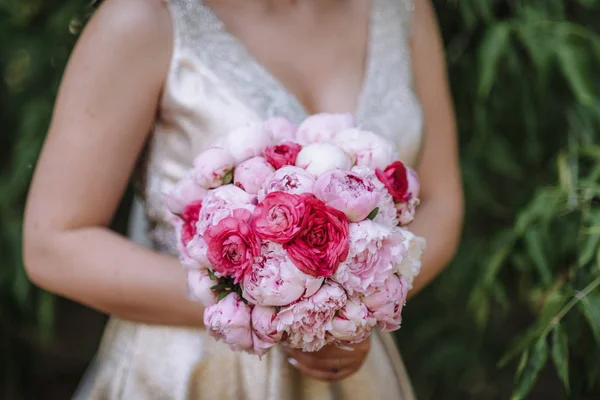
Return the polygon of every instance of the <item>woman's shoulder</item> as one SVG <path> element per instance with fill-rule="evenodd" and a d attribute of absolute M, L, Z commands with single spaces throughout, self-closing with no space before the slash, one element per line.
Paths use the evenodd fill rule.
<path fill-rule="evenodd" d="M 168 0 L 104 0 L 89 22 L 87 29 L 96 31 L 100 34 L 105 35 L 120 36 L 122 40 L 129 41 L 137 41 L 150 42 L 159 40 L 158 45 L 162 42 L 168 43 L 171 35 L 172 27 L 171 19 L 168 9 Z"/>

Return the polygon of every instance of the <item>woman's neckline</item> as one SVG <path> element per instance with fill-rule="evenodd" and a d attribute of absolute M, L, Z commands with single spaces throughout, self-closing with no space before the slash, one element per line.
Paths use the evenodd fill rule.
<path fill-rule="evenodd" d="M 278 91 L 305 117 L 313 113 L 317 113 L 322 111 L 316 110 L 312 112 L 301 102 L 299 98 L 286 87 L 283 82 L 279 79 L 263 64 L 252 54 L 244 43 L 235 35 L 228 30 L 225 24 L 210 7 L 204 4 L 204 2 L 199 0 L 200 5 L 211 20 L 211 22 L 217 26 L 221 34 L 225 35 L 234 46 L 242 58 L 243 64 L 252 66 L 261 74 L 263 79 L 267 81 Z M 366 46 L 363 75 L 360 89 L 355 104 L 355 109 L 352 114 L 358 119 L 361 119 L 362 113 L 368 100 L 367 97 L 374 68 L 375 60 L 375 37 L 378 35 L 376 31 L 378 24 L 375 18 L 378 12 L 379 0 L 371 0 L 368 21 Z"/>

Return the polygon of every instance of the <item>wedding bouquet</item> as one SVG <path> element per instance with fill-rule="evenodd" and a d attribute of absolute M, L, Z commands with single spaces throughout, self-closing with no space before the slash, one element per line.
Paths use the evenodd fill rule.
<path fill-rule="evenodd" d="M 173 217 L 181 263 L 187 269 L 189 297 L 206 305 L 204 324 L 211 335 L 227 343 L 232 349 L 262 355 L 277 343 L 306 351 L 316 351 L 328 344 L 346 345 L 363 341 L 375 326 L 386 332 L 400 328 L 402 308 L 414 277 L 419 273 L 424 240 L 402 227 L 411 222 L 418 203 L 419 183 L 415 172 L 399 161 L 394 144 L 377 134 L 358 129 L 351 115 L 320 114 L 309 117 L 296 128 L 283 118 L 275 118 L 234 131 L 197 156 L 193 168 L 166 198 Z"/>

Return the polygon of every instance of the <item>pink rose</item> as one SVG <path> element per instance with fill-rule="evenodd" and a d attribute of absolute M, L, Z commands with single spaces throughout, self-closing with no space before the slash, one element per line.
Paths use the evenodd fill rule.
<path fill-rule="evenodd" d="M 289 242 L 300 230 L 305 210 L 304 200 L 299 195 L 295 195 L 282 192 L 271 192 L 257 206 L 254 211 L 252 226 L 257 236 L 261 239 L 270 241 L 281 244 Z"/>
<path fill-rule="evenodd" d="M 211 336 L 226 343 L 235 351 L 247 351 L 249 352 L 253 350 L 253 342 L 251 328 L 251 307 L 245 304 L 238 295 L 237 293 L 231 293 L 215 304 L 207 308 L 204 313 L 204 324 Z"/>
<path fill-rule="evenodd" d="M 426 242 L 424 238 L 415 235 L 406 229 L 397 227 L 399 228 L 394 228 L 395 233 L 403 240 L 403 245 L 407 250 L 403 257 L 396 261 L 395 265 L 397 265 L 397 273 L 406 279 L 407 285 L 409 289 L 412 288 L 412 283 L 415 277 L 419 274 L 421 267 L 421 260 L 423 252 L 426 246 Z"/>
<path fill-rule="evenodd" d="M 397 226 L 399 222 L 397 217 L 398 213 L 393 199 L 391 195 L 385 187 L 376 176 L 375 171 L 365 166 L 356 166 L 352 168 L 352 172 L 356 173 L 363 177 L 375 186 L 376 191 L 380 193 L 380 199 L 377 205 L 378 212 L 373 221 L 383 225 L 390 226 L 390 227 Z"/>
<path fill-rule="evenodd" d="M 395 160 L 399 159 L 395 144 L 389 140 L 372 132 L 355 129 L 348 129 L 341 132 L 333 138 L 332 143 L 344 150 L 350 157 L 356 165 L 363 165 L 373 169 L 379 168 L 383 169 Z"/>
<path fill-rule="evenodd" d="M 193 174 L 189 174 L 178 182 L 170 193 L 166 197 L 167 206 L 171 212 L 171 213 L 179 215 L 183 213 L 185 207 L 191 203 L 202 200 L 207 193 L 207 190 L 199 185 L 195 180 Z"/>
<path fill-rule="evenodd" d="M 283 337 L 283 332 L 278 330 L 276 320 L 277 314 L 275 309 L 271 307 L 254 306 L 251 316 L 252 320 L 254 353 L 260 356 L 264 355 L 271 347 L 281 341 Z"/>
<path fill-rule="evenodd" d="M 299 299 L 303 296 L 312 296 L 321 286 L 324 278 L 315 278 L 300 271 L 289 259 L 281 247 L 272 244 L 268 246 L 270 250 L 265 253 L 262 261 L 254 263 L 250 271 L 246 274 L 242 283 L 243 297 L 252 303 L 265 306 L 286 306 Z"/>
<path fill-rule="evenodd" d="M 315 196 L 330 206 L 345 213 L 349 220 L 353 222 L 358 222 L 364 220 L 374 209 L 377 205 L 380 199 L 380 192 L 376 190 L 375 185 L 370 182 L 359 175 L 348 171 L 338 170 L 333 170 L 322 175 L 318 178 L 314 186 L 314 192 Z"/>
<path fill-rule="evenodd" d="M 359 294 L 363 295 L 372 293 L 378 288 L 383 286 L 385 281 L 396 271 L 396 267 L 403 259 L 406 252 L 404 245 L 404 236 L 400 235 L 392 228 L 375 223 L 369 220 L 350 224 L 349 237 L 350 248 L 348 258 L 339 266 L 332 279 L 341 284 L 350 295 Z"/>
<path fill-rule="evenodd" d="M 384 184 L 396 203 L 401 202 L 405 202 L 409 200 L 411 196 L 408 183 L 408 171 L 405 165 L 401 161 L 396 161 L 388 166 L 384 171 L 376 169 L 377 178 Z"/>
<path fill-rule="evenodd" d="M 328 171 L 335 169 L 343 169 L 348 170 L 352 167 L 352 163 L 349 157 L 338 147 L 328 143 L 315 143 L 306 146 L 301 150 L 296 159 L 296 166 L 304 169 L 316 178 Z"/>
<path fill-rule="evenodd" d="M 188 291 L 188 296 L 191 300 L 199 302 L 206 307 L 208 307 L 216 303 L 216 298 L 211 288 L 217 284 L 217 282 L 210 279 L 207 270 L 203 270 L 189 270 L 187 275 Z"/>
<path fill-rule="evenodd" d="M 275 170 L 263 157 L 253 157 L 243 162 L 235 169 L 234 178 L 235 185 L 246 191 L 248 194 L 257 194 L 265 180 L 271 176 Z"/>
<path fill-rule="evenodd" d="M 213 188 L 230 183 L 233 177 L 233 169 L 235 165 L 235 161 L 232 155 L 226 149 L 218 148 L 208 148 L 194 159 L 194 171 L 196 182 L 201 186 L 205 188 Z"/>
<path fill-rule="evenodd" d="M 337 314 L 332 321 L 332 329 L 328 332 L 335 340 L 340 341 L 345 344 L 359 343 L 365 340 L 370 334 L 377 321 L 371 316 L 366 306 L 357 299 L 349 299 L 343 308 Z"/>
<path fill-rule="evenodd" d="M 301 349 L 306 352 L 313 352 L 319 350 L 330 341 L 327 334 L 328 331 L 332 330 L 332 321 L 338 311 L 346 304 L 347 296 L 344 291 L 339 285 L 332 283 L 325 283 L 318 292 L 311 297 L 302 300 L 280 310 L 277 320 L 277 327 L 278 331 L 285 331 L 287 335 L 286 343 L 289 347 L 294 348 Z"/>
<path fill-rule="evenodd" d="M 342 130 L 355 126 L 355 118 L 350 114 L 331 114 L 323 113 L 310 116 L 303 121 L 298 128 L 296 135 L 297 140 L 302 144 L 307 144 L 319 142 L 325 142 L 329 141 Z"/>
<path fill-rule="evenodd" d="M 270 134 L 265 128 L 262 123 L 254 123 L 240 128 L 229 133 L 225 139 L 225 146 L 231 154 L 237 165 L 244 161 L 254 157 L 263 155 L 264 149 L 272 144 L 272 140 Z"/>
<path fill-rule="evenodd" d="M 311 194 L 302 194 L 305 206 L 305 211 L 300 232 L 295 237 L 292 241 L 284 245 L 285 250 L 290 258 L 299 269 L 305 273 L 317 277 L 329 277 L 333 275 L 341 262 L 345 260 L 349 252 L 348 235 L 348 222 L 346 216 L 340 211 L 328 206 Z"/>
<path fill-rule="evenodd" d="M 376 318 L 380 329 L 385 332 L 390 332 L 400 328 L 401 320 L 401 315 L 402 309 L 405 304 L 408 291 L 408 284 L 404 278 L 400 278 L 396 275 L 392 275 L 383 286 L 370 295 L 362 298 L 363 302 L 369 310 L 374 318 Z"/>
<path fill-rule="evenodd" d="M 257 200 L 256 196 L 248 193 L 236 186 L 229 184 L 210 190 L 203 200 L 202 206 L 197 225 L 197 231 L 198 235 L 203 235 L 210 226 L 218 224 L 222 219 L 233 216 L 233 209 L 243 208 L 253 212 Z"/>
<path fill-rule="evenodd" d="M 297 156 L 300 151 L 301 151 L 302 147 L 296 143 L 290 142 L 283 142 L 281 144 L 269 147 L 265 151 L 265 158 L 276 170 L 286 165 L 295 165 Z"/>
<path fill-rule="evenodd" d="M 261 201 L 271 192 L 283 192 L 293 194 L 312 193 L 313 188 L 315 181 L 314 177 L 303 169 L 292 166 L 285 166 L 276 171 L 270 178 L 266 180 L 258 194 L 258 200 Z"/>
<path fill-rule="evenodd" d="M 285 141 L 291 141 L 295 139 L 296 131 L 296 127 L 284 118 L 278 117 L 274 117 L 265 121 L 263 125 L 265 130 L 269 133 L 272 139 L 273 143 L 281 143 Z"/>
<path fill-rule="evenodd" d="M 235 209 L 232 217 L 228 217 L 222 220 L 216 225 L 210 226 L 206 231 L 204 238 L 208 247 L 207 256 L 215 271 L 225 276 L 229 276 L 234 278 L 234 283 L 240 282 L 246 272 L 250 269 L 255 258 L 260 255 L 260 242 L 252 230 L 249 224 L 251 217 L 251 213 L 243 209 Z"/>

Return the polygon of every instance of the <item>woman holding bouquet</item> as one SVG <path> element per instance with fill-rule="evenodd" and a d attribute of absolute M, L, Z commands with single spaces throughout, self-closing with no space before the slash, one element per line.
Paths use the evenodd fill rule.
<path fill-rule="evenodd" d="M 240 126 L 279 115 L 297 124 L 313 113 L 353 113 L 360 128 L 372 130 L 395 142 L 401 161 L 416 168 L 421 180 L 421 205 L 409 229 L 428 241 L 421 272 L 410 295 L 419 291 L 449 262 L 457 245 L 462 217 L 462 201 L 453 113 L 444 70 L 443 51 L 431 4 L 426 0 L 205 0 L 106 0 L 87 26 L 73 54 L 63 80 L 48 138 L 38 163 L 26 210 L 24 256 L 29 276 L 39 286 L 112 315 L 97 357 L 78 395 L 81 399 L 414 399 L 404 367 L 389 333 L 376 333 L 350 351 L 329 346 L 311 354 L 276 346 L 261 358 L 232 350 L 211 338 L 202 327 L 203 309 L 186 298 L 186 280 L 175 254 L 177 250 L 164 196 L 191 166 L 194 156 Z M 116 235 L 106 228 L 134 171 L 140 191 L 133 213 L 131 240 Z M 241 151 L 250 144 L 242 138 L 233 144 Z"/>

